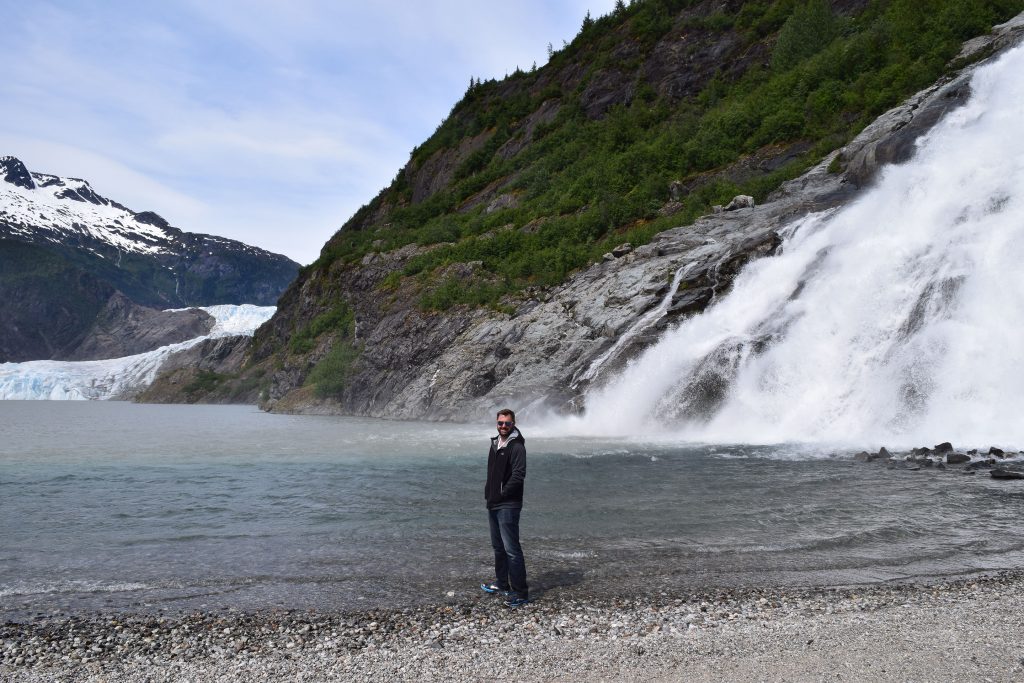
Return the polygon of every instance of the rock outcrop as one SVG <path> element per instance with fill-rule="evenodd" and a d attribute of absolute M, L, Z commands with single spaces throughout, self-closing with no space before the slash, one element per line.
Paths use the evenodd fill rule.
<path fill-rule="evenodd" d="M 258 380 L 242 384 L 237 381 L 237 374 L 247 358 L 251 337 L 242 335 L 207 339 L 187 349 L 170 354 L 161 367 L 161 373 L 152 384 L 133 397 L 134 401 L 144 403 L 179 403 L 183 402 L 224 403 L 257 403 L 259 390 Z"/>
<path fill-rule="evenodd" d="M 164 311 L 137 305 L 121 293 L 115 292 L 97 316 L 92 326 L 81 343 L 65 357 L 54 357 L 59 360 L 96 360 L 122 357 L 154 350 L 160 347 L 208 334 L 215 322 L 214 318 L 204 311 L 197 309 L 172 310 Z"/>

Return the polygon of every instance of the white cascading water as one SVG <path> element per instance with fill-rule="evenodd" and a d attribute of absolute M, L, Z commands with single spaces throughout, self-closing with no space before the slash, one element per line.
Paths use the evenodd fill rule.
<path fill-rule="evenodd" d="M 950 440 L 959 445 L 1024 446 L 1024 225 L 1024 48 L 1016 48 L 975 72 L 967 105 L 948 114 L 919 144 L 915 157 L 904 165 L 885 168 L 875 187 L 854 203 L 832 213 L 809 216 L 788 227 L 781 255 L 752 262 L 737 278 L 730 294 L 700 315 L 687 320 L 627 366 L 623 373 L 586 397 L 587 413 L 562 426 L 576 433 L 623 436 L 670 435 L 690 441 L 726 443 L 814 442 L 831 444 L 910 446 Z"/>

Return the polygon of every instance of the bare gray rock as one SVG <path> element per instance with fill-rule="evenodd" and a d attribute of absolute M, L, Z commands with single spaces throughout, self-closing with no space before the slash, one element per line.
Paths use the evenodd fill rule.
<path fill-rule="evenodd" d="M 756 205 L 753 197 L 748 195 L 736 195 L 725 207 L 724 211 L 733 211 L 748 208 L 752 208 Z"/>
<path fill-rule="evenodd" d="M 154 350 L 162 346 L 184 341 L 209 333 L 215 322 L 214 317 L 199 309 L 166 311 L 138 305 L 119 292 L 115 292 L 98 315 L 82 342 L 62 360 L 78 361 L 117 358 Z"/>

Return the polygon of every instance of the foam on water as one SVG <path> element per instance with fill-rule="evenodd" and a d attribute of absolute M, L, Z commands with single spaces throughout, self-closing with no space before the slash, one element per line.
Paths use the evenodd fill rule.
<path fill-rule="evenodd" d="M 108 593 L 138 591 L 149 589 L 153 587 L 144 583 L 130 582 L 107 582 L 84 580 L 64 580 L 51 582 L 39 581 L 17 581 L 7 585 L 0 585 L 0 598 L 5 598 L 64 593 Z"/>
<path fill-rule="evenodd" d="M 885 169 L 876 186 L 851 205 L 833 213 L 810 215 L 788 227 L 781 255 L 753 262 L 736 280 L 732 292 L 702 314 L 689 319 L 587 397 L 585 415 L 559 425 L 562 432 L 607 435 L 660 435 L 707 443 L 804 443 L 919 445 L 948 439 L 960 444 L 1024 445 L 1024 347 L 1018 338 L 1024 327 L 1024 281 L 1016 273 L 1024 259 L 1024 138 L 1019 131 L 1024 115 L 1024 49 L 1016 48 L 974 74 L 970 102 L 951 113 L 920 142 L 913 161 Z"/>

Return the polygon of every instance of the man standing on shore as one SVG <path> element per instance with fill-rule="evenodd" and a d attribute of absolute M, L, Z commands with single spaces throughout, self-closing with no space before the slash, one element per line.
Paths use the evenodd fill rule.
<path fill-rule="evenodd" d="M 515 425 L 515 413 L 510 409 L 503 409 L 497 412 L 497 435 L 491 439 L 485 488 L 485 498 L 489 515 L 491 540 L 495 559 L 495 582 L 481 584 L 481 589 L 488 593 L 506 595 L 505 605 L 512 608 L 520 607 L 528 603 L 529 597 L 525 561 L 519 538 L 519 524 L 526 471 L 526 457 L 525 440 Z"/>

